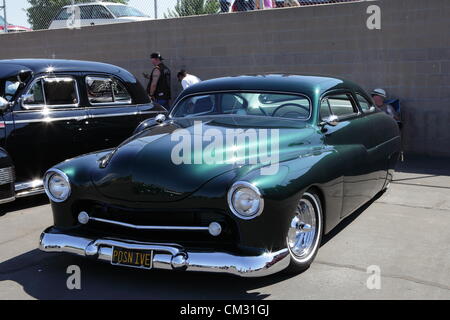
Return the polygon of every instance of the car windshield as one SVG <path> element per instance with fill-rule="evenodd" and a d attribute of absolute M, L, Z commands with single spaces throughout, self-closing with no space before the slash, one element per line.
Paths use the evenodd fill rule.
<path fill-rule="evenodd" d="M 311 112 L 311 106 L 308 98 L 298 94 L 285 94 L 266 92 L 225 92 L 221 93 L 214 93 L 187 97 L 177 104 L 171 114 L 172 117 L 187 117 L 217 115 L 231 115 L 277 117 L 296 119 L 308 119 Z"/>
<path fill-rule="evenodd" d="M 107 8 L 117 17 L 146 17 L 148 16 L 133 7 L 122 5 L 107 5 Z"/>

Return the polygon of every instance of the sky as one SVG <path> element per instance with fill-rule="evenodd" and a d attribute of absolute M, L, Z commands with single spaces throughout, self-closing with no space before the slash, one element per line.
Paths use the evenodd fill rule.
<path fill-rule="evenodd" d="M 6 0 L 7 15 L 7 19 L 9 23 L 26 27 L 30 27 L 29 23 L 28 23 L 26 14 L 27 13 L 23 10 L 29 7 L 27 0 Z M 130 0 L 129 5 L 133 6 L 151 17 L 154 17 L 154 0 Z M 158 16 L 161 18 L 164 12 L 166 12 L 168 7 L 172 7 L 176 2 L 176 0 L 156 0 L 159 8 L 158 11 Z M 0 5 L 2 4 L 3 0 L 0 0 Z M 3 15 L 3 11 L 0 14 Z"/>

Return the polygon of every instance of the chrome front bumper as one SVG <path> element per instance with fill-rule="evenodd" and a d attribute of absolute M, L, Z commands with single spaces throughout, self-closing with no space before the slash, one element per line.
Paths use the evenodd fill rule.
<path fill-rule="evenodd" d="M 51 227 L 41 234 L 39 249 L 46 252 L 64 252 L 108 262 L 112 261 L 112 247 L 118 247 L 127 249 L 144 250 L 151 250 L 154 252 L 153 257 L 153 268 L 157 269 L 222 273 L 226 273 L 246 277 L 262 277 L 276 273 L 288 267 L 290 261 L 288 249 L 283 249 L 276 252 L 268 252 L 258 256 L 241 256 L 228 253 L 215 251 L 207 252 L 187 251 L 181 246 L 175 244 L 145 243 L 119 239 L 93 239 L 52 232 Z"/>

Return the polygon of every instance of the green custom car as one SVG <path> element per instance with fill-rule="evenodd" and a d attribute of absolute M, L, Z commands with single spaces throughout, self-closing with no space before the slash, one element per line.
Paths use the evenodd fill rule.
<path fill-rule="evenodd" d="M 280 271 L 299 272 L 309 267 L 318 252 L 323 234 L 328 233 L 344 219 L 388 187 L 400 152 L 400 134 L 396 122 L 374 106 L 371 97 L 358 85 L 342 79 L 327 77 L 272 74 L 268 75 L 229 77 L 204 81 L 185 90 L 176 100 L 169 116 L 160 115 L 139 125 L 134 135 L 116 148 L 78 157 L 59 164 L 46 173 L 44 181 L 46 192 L 52 203 L 54 225 L 41 234 L 40 249 L 47 252 L 66 252 L 105 261 L 114 265 L 150 269 L 228 273 L 249 277 L 266 276 Z"/>

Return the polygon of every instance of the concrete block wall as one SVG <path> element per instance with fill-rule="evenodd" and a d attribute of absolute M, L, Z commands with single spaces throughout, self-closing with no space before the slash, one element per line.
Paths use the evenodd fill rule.
<path fill-rule="evenodd" d="M 450 0 L 380 0 L 351 3 L 226 14 L 90 27 L 79 30 L 53 30 L 16 34 L 0 35 L 0 59 L 15 58 L 57 58 L 101 61 L 116 64 L 130 70 L 145 84 L 141 73 L 151 71 L 149 54 L 154 51 L 161 51 L 173 73 L 174 92 L 179 92 L 180 88 L 175 78 L 176 73 L 181 67 L 204 79 L 223 76 L 263 72 L 278 72 L 334 75 L 347 78 L 360 84 L 368 90 L 378 87 L 385 88 L 391 97 L 399 97 L 402 101 L 404 125 L 404 144 L 406 152 L 437 156 L 450 156 Z M 369 15 L 366 11 L 369 5 L 378 5 L 381 9 L 381 30 L 370 30 L 365 26 Z"/>

